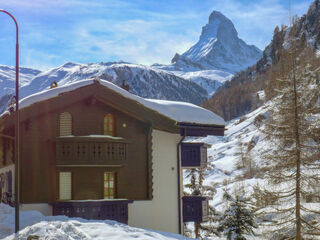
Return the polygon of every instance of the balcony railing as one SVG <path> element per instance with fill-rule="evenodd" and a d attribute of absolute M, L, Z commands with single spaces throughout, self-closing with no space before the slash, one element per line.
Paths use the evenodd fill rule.
<path fill-rule="evenodd" d="M 207 197 L 199 196 L 185 196 L 182 198 L 183 202 L 183 222 L 203 222 L 208 220 L 208 215 L 209 211 L 208 204 L 208 199 Z"/>
<path fill-rule="evenodd" d="M 78 217 L 86 219 L 103 220 L 114 220 L 123 223 L 128 224 L 128 204 L 134 202 L 130 200 L 118 200 L 96 200 L 84 201 L 78 200 L 80 201 L 73 200 L 61 202 L 56 202 L 52 204 L 53 208 L 53 216 L 60 215 L 64 215 L 70 217 Z"/>
<path fill-rule="evenodd" d="M 125 163 L 127 156 L 127 143 L 124 139 L 119 137 L 103 136 L 98 136 L 72 136 L 58 137 L 56 145 L 56 159 L 57 165 L 117 165 Z"/>

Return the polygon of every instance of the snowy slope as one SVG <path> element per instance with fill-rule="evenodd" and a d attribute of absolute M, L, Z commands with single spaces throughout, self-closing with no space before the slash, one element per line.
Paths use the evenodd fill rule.
<path fill-rule="evenodd" d="M 15 71 L 15 67 L 9 66 L 0 65 L 0 98 L 6 94 L 10 94 L 14 92 L 15 90 L 15 76 L 16 72 Z M 22 87 L 28 84 L 32 79 L 34 77 L 41 72 L 41 71 L 34 69 L 22 67 L 20 67 L 19 70 L 19 82 L 21 87 Z"/>
<path fill-rule="evenodd" d="M 188 72 L 174 71 L 173 73 L 183 78 L 187 79 L 196 83 L 203 88 L 207 90 L 209 96 L 212 96 L 219 87 L 222 86 L 225 81 L 230 80 L 233 76 L 233 74 L 224 71 L 218 70 L 204 70 L 202 71 Z"/>
<path fill-rule="evenodd" d="M 4 204 L 0 204 L 0 238 L 5 240 L 26 239 L 30 235 L 37 235 L 41 237 L 40 239 L 54 240 L 58 239 L 65 240 L 100 240 L 104 239 L 117 240 L 134 240 L 138 239 L 145 240 L 156 240 L 154 239 L 163 240 L 186 240 L 191 239 L 176 234 L 154 231 L 131 227 L 127 225 L 119 223 L 115 221 L 107 220 L 103 221 L 99 220 L 86 220 L 78 218 L 68 218 L 64 216 L 45 217 L 40 213 L 36 211 L 21 211 L 21 230 L 18 235 L 13 234 L 14 230 L 14 209 Z"/>
<path fill-rule="evenodd" d="M 239 146 L 240 142 L 244 145 L 243 149 L 246 150 L 248 145 L 252 145 L 251 153 L 254 157 L 255 163 L 252 164 L 261 166 L 262 162 L 260 157 L 267 143 L 264 139 L 263 135 L 257 128 L 258 119 L 265 117 L 268 115 L 267 108 L 270 103 L 269 101 L 268 103 L 252 112 L 239 119 L 236 119 L 230 122 L 226 126 L 225 136 L 221 137 L 215 136 L 209 136 L 205 138 L 194 139 L 193 141 L 202 141 L 212 145 L 212 146 L 208 151 L 208 160 L 213 167 L 213 169 L 206 178 L 205 184 L 209 185 L 214 184 L 217 188 L 217 194 L 215 195 L 211 203 L 215 208 L 221 206 L 223 202 L 222 198 L 224 189 L 232 190 L 234 186 L 243 184 L 248 190 L 260 181 L 259 177 L 255 176 L 252 178 L 239 180 L 238 177 L 245 174 L 246 169 L 237 169 L 237 162 L 239 159 Z"/>

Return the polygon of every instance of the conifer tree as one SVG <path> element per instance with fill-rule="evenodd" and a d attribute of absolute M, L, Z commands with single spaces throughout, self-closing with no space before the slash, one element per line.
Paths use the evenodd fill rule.
<path fill-rule="evenodd" d="M 254 235 L 253 229 L 257 227 L 255 223 L 255 216 L 251 205 L 248 200 L 242 196 L 237 194 L 233 197 L 225 191 L 224 198 L 225 202 L 230 202 L 223 215 L 222 220 L 218 229 L 221 232 L 226 236 L 228 240 L 246 240 L 245 234 Z"/>
<path fill-rule="evenodd" d="M 274 205 L 269 207 L 268 214 L 276 214 L 275 232 L 284 239 L 294 239 L 298 240 L 307 239 L 316 239 L 320 231 L 319 212 L 306 203 L 306 196 L 314 196 L 320 194 L 315 191 L 315 187 L 320 185 L 320 160 L 319 156 L 320 150 L 320 106 L 319 83 L 317 83 L 320 70 L 319 65 L 319 61 L 308 49 L 303 53 L 291 49 L 284 58 L 272 82 L 271 83 L 278 94 L 269 110 L 270 115 L 262 130 L 271 143 L 263 157 L 266 162 L 269 166 L 269 170 L 266 176 L 269 182 L 265 189 L 266 194 L 274 196 Z"/>

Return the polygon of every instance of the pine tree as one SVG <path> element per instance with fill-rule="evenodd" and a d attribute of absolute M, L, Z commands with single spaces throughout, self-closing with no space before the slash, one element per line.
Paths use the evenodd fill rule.
<path fill-rule="evenodd" d="M 263 156 L 270 169 L 267 173 L 267 178 L 270 184 L 265 189 L 266 193 L 275 197 L 275 205 L 271 206 L 273 210 L 267 212 L 277 215 L 275 229 L 278 235 L 282 234 L 286 238 L 299 240 L 306 239 L 314 239 L 320 232 L 320 222 L 316 216 L 320 212 L 309 207 L 309 205 L 305 204 L 306 196 L 313 196 L 318 194 L 314 187 L 320 185 L 320 179 L 319 175 L 320 167 L 319 157 L 320 149 L 320 122 L 319 111 L 320 113 L 318 75 L 320 71 L 319 64 L 319 60 L 308 50 L 302 53 L 291 49 L 283 59 L 280 69 L 271 83 L 274 85 L 274 90 L 279 95 L 274 99 L 274 103 L 269 110 L 270 116 L 262 130 L 272 144 Z"/>
<path fill-rule="evenodd" d="M 253 228 L 257 228 L 255 221 L 255 216 L 251 205 L 248 200 L 242 196 L 237 194 L 233 197 L 225 191 L 224 198 L 225 201 L 230 203 L 223 215 L 223 219 L 220 223 L 218 230 L 224 233 L 228 240 L 246 240 L 244 235 L 247 234 L 254 235 Z"/>

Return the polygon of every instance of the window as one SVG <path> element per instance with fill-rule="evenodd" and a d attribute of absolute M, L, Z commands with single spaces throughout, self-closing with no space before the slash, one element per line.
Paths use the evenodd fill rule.
<path fill-rule="evenodd" d="M 0 166 L 3 166 L 4 164 L 4 142 L 2 138 L 0 138 Z"/>
<path fill-rule="evenodd" d="M 6 144 L 4 146 L 5 157 L 4 161 L 4 165 L 9 165 L 14 162 L 14 145 L 13 140 L 5 140 Z"/>
<path fill-rule="evenodd" d="M 70 113 L 68 112 L 63 112 L 65 113 L 61 113 L 59 117 L 60 129 L 60 136 L 65 136 L 72 135 L 72 117 Z"/>
<path fill-rule="evenodd" d="M 111 114 L 107 114 L 104 118 L 104 135 L 107 135 L 114 136 L 114 132 L 115 126 L 114 116 Z"/>
<path fill-rule="evenodd" d="M 116 176 L 115 172 L 104 172 L 104 198 L 107 199 L 114 199 L 115 197 L 116 180 Z"/>
<path fill-rule="evenodd" d="M 59 175 L 59 199 L 62 200 L 68 200 L 72 199 L 72 176 L 71 172 L 60 172 Z"/>

